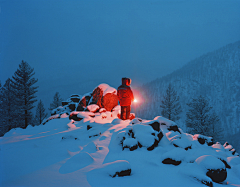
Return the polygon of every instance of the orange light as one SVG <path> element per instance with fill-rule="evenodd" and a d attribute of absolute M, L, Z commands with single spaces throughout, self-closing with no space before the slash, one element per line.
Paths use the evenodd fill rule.
<path fill-rule="evenodd" d="M 134 99 L 135 104 L 137 101 L 138 103 L 137 99 Z"/>

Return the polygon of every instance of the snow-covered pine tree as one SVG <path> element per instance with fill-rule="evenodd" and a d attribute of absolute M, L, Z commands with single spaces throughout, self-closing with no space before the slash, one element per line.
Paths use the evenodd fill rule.
<path fill-rule="evenodd" d="M 41 99 L 38 103 L 36 111 L 35 120 L 35 125 L 40 125 L 45 118 L 47 117 L 47 112 L 46 114 L 45 109 L 42 101 Z"/>
<path fill-rule="evenodd" d="M 49 111 L 50 109 L 50 111 L 58 107 L 59 106 L 63 105 L 62 104 L 63 99 L 61 98 L 59 92 L 56 92 L 53 98 L 53 101 L 50 105 Z"/>
<path fill-rule="evenodd" d="M 34 68 L 31 68 L 29 64 L 26 62 L 22 61 L 18 68 L 12 77 L 12 86 L 14 89 L 14 95 L 17 103 L 16 108 L 16 112 L 18 112 L 19 116 L 18 120 L 19 122 L 19 126 L 23 128 L 26 128 L 30 123 L 32 119 L 32 114 L 31 110 L 35 107 L 34 106 L 33 104 L 38 100 L 34 99 L 36 98 L 35 94 L 37 91 L 38 86 L 34 86 L 35 84 L 38 80 L 32 77 L 35 75 Z"/>
<path fill-rule="evenodd" d="M 173 121 L 176 121 L 180 119 L 180 114 L 182 111 L 181 106 L 179 101 L 179 97 L 176 90 L 175 91 L 171 84 L 172 83 L 170 83 L 164 95 L 163 94 L 163 99 L 160 106 L 162 108 L 161 115 L 164 117 Z"/>
<path fill-rule="evenodd" d="M 216 123 L 220 120 L 214 111 L 212 111 L 213 107 L 209 105 L 209 101 L 201 95 L 196 98 L 194 98 L 188 103 L 187 104 L 189 108 L 188 112 L 186 114 L 186 124 L 188 132 L 192 134 L 202 134 L 207 136 L 211 136 L 215 139 L 220 138 L 222 130 L 221 126 L 220 124 L 218 128 Z"/>
<path fill-rule="evenodd" d="M 8 78 L 5 83 L 3 87 L 1 89 L 1 101 L 0 99 L 1 107 L 0 111 L 1 125 L 1 136 L 2 136 L 8 131 L 13 128 L 17 127 L 18 119 L 17 113 L 15 111 L 16 103 L 15 98 L 13 93 L 13 89 L 11 85 L 11 80 L 12 79 Z"/>

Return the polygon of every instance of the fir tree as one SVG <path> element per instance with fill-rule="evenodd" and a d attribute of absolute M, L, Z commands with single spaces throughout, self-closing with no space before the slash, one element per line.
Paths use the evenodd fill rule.
<path fill-rule="evenodd" d="M 8 78 L 5 83 L 3 87 L 1 87 L 1 101 L 0 99 L 1 107 L 0 111 L 1 125 L 1 135 L 3 135 L 8 131 L 13 128 L 17 127 L 18 119 L 18 118 L 17 114 L 15 110 L 16 105 L 15 98 L 14 96 L 10 78 Z"/>
<path fill-rule="evenodd" d="M 36 125 L 40 125 L 45 118 L 47 117 L 47 112 L 46 114 L 45 109 L 42 101 L 40 100 L 38 103 L 36 111 L 35 119 L 35 123 Z"/>
<path fill-rule="evenodd" d="M 50 104 L 50 106 L 49 110 L 52 110 L 58 107 L 59 106 L 63 105 L 62 104 L 63 99 L 61 98 L 59 92 L 56 92 L 53 98 L 53 102 Z"/>
<path fill-rule="evenodd" d="M 179 116 L 182 111 L 181 106 L 179 101 L 179 97 L 177 93 L 174 89 L 170 83 L 169 85 L 164 96 L 160 106 L 162 108 L 161 115 L 166 118 L 170 119 L 168 120 L 176 121 L 180 119 L 180 116 Z"/>
<path fill-rule="evenodd" d="M 187 104 L 189 108 L 189 110 L 186 114 L 186 125 L 188 128 L 188 132 L 192 134 L 202 134 L 208 136 L 212 136 L 215 140 L 221 138 L 221 135 L 223 131 L 220 125 L 217 126 L 217 121 L 218 123 L 219 119 L 215 112 L 212 109 L 213 107 L 209 105 L 209 103 L 207 99 L 200 95 L 199 97 L 192 99 L 192 101 L 188 103 Z"/>
<path fill-rule="evenodd" d="M 35 73 L 33 68 L 31 68 L 29 64 L 26 62 L 22 61 L 17 70 L 12 78 L 12 86 L 14 89 L 14 94 L 16 99 L 17 105 L 16 111 L 18 111 L 19 117 L 19 121 L 20 127 L 25 128 L 28 126 L 32 119 L 32 114 L 31 110 L 35 107 L 33 104 L 38 100 L 34 99 L 36 98 L 35 94 L 37 90 L 38 87 L 34 86 L 35 84 L 38 80 L 34 78 L 33 77 Z"/>

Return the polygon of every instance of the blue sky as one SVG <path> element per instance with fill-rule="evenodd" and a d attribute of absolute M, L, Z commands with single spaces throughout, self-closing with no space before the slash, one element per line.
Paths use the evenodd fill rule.
<path fill-rule="evenodd" d="M 132 78 L 133 86 L 148 82 L 167 74 L 181 67 L 188 62 L 201 55 L 219 48 L 227 44 L 240 40 L 240 0 L 234 0 L 132 0 L 128 1 L 122 0 L 108 0 L 102 1 L 92 0 L 84 1 L 70 0 L 66 1 L 60 0 L 0 0 L 1 13 L 0 20 L 0 62 L 1 66 L 0 73 L 0 79 L 3 84 L 7 78 L 12 76 L 21 61 L 27 61 L 35 70 L 39 86 L 39 98 L 49 98 L 49 94 L 53 96 L 56 91 L 62 92 L 64 98 L 72 93 L 84 94 L 100 83 L 106 83 L 117 88 L 121 81 L 121 77 L 126 76 Z"/>

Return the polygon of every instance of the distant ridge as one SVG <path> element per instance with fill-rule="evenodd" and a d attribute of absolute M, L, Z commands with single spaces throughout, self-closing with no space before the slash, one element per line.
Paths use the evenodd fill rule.
<path fill-rule="evenodd" d="M 211 104 L 216 112 L 219 116 L 221 125 L 230 129 L 228 133 L 230 135 L 237 133 L 240 129 L 240 41 L 229 44 L 219 49 L 201 56 L 191 61 L 181 68 L 168 75 L 157 79 L 142 86 L 144 96 L 147 101 L 137 112 L 140 117 L 152 119 L 155 115 L 161 115 L 160 103 L 162 99 L 162 96 L 167 88 L 168 84 L 171 83 L 177 91 L 179 95 L 183 110 L 182 117 L 179 123 L 184 129 L 184 124 L 187 107 L 186 103 L 187 103 L 194 97 L 200 94 L 209 98 Z"/>

